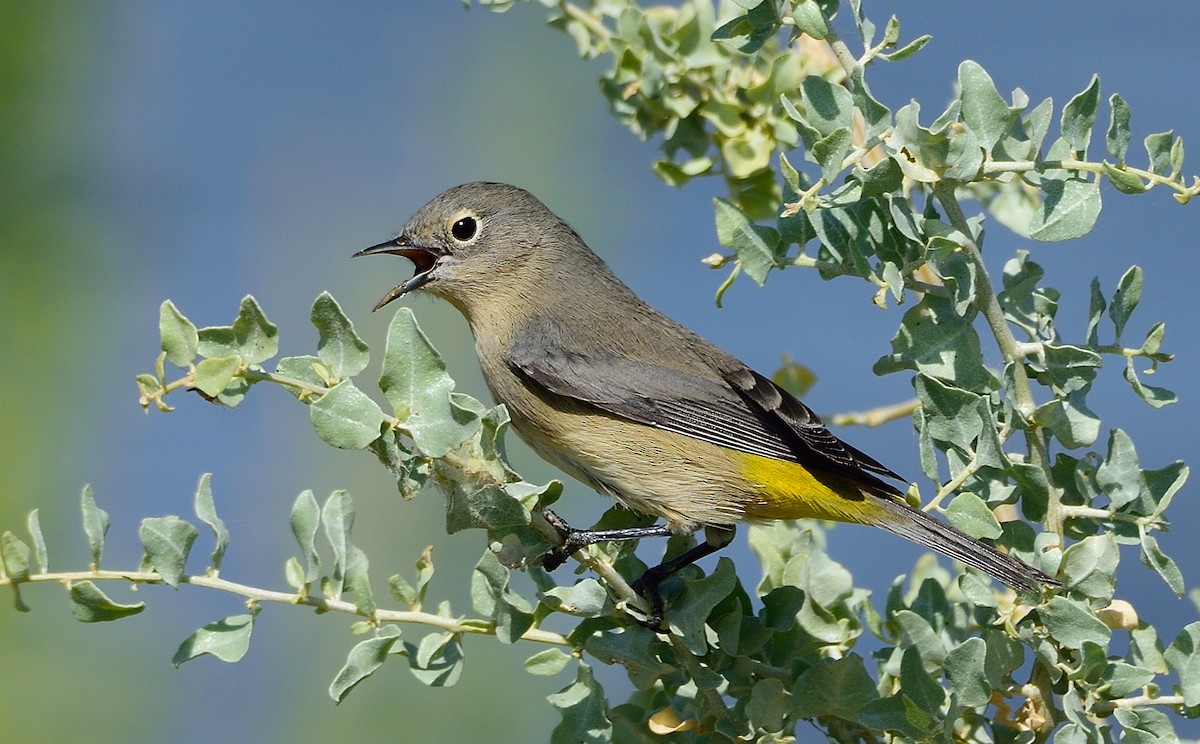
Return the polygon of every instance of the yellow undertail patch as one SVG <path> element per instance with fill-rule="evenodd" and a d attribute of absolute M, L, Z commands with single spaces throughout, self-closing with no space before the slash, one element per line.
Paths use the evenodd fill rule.
<path fill-rule="evenodd" d="M 864 524 L 876 524 L 886 517 L 886 512 L 864 488 L 845 477 L 826 473 L 816 473 L 799 464 L 740 452 L 730 451 L 730 457 L 737 463 L 755 498 L 747 505 L 746 517 L 751 520 L 763 520 L 808 518 Z"/>

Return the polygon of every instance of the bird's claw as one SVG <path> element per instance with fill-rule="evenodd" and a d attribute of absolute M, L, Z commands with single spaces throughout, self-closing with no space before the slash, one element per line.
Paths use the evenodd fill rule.
<path fill-rule="evenodd" d="M 552 571 L 563 565 L 572 554 L 586 545 L 587 541 L 579 538 L 583 531 L 572 527 L 562 518 L 550 509 L 544 509 L 543 514 L 544 518 L 559 535 L 562 541 L 559 545 L 551 547 L 543 556 L 542 565 L 545 570 Z"/>
<path fill-rule="evenodd" d="M 668 629 L 663 625 L 664 617 L 664 603 L 659 588 L 661 578 L 653 574 L 653 568 L 645 572 L 640 578 L 631 584 L 631 588 L 646 601 L 649 607 L 643 617 L 631 616 L 639 625 L 657 633 L 668 634 Z"/>

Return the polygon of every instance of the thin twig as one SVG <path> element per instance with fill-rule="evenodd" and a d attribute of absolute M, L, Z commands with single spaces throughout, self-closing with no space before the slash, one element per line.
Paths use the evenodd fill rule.
<path fill-rule="evenodd" d="M 366 617 L 353 602 L 319 596 L 269 590 L 250 586 L 207 575 L 184 575 L 179 578 L 179 583 L 208 588 L 241 596 L 254 601 L 308 606 L 318 610 L 337 612 Z M 376 624 L 390 622 L 424 625 L 459 634 L 495 635 L 495 629 L 488 622 L 470 621 L 418 611 L 376 609 L 368 618 Z M 15 581 L 10 578 L 0 578 L 0 585 L 55 582 L 64 583 L 87 580 L 122 581 L 133 583 L 157 584 L 163 582 L 162 576 L 156 572 L 136 571 L 97 570 L 91 571 L 43 573 Z M 521 640 L 568 647 L 573 646 L 566 636 L 534 627 L 521 636 Z"/>
<path fill-rule="evenodd" d="M 1151 705 L 1182 706 L 1186 704 L 1184 697 L 1180 695 L 1174 695 L 1152 696 L 1144 694 L 1138 696 L 1108 701 L 1103 701 L 1097 704 L 1096 712 L 1102 715 L 1117 709 L 1131 709 Z"/>
<path fill-rule="evenodd" d="M 862 68 L 858 60 L 850 50 L 835 29 L 830 18 L 826 17 L 826 40 L 846 74 L 847 78 L 846 85 L 852 88 L 853 82 L 861 74 Z"/>
<path fill-rule="evenodd" d="M 985 177 L 993 177 L 1010 173 L 1021 174 L 1031 172 L 1041 173 L 1054 170 L 1083 171 L 1103 175 L 1106 166 L 1131 174 L 1147 181 L 1146 189 L 1162 184 L 1185 196 L 1200 196 L 1200 178 L 1196 178 L 1190 186 L 1177 174 L 1166 176 L 1125 164 L 1119 166 L 1102 162 L 1085 161 L 1069 158 L 1058 160 L 987 161 L 981 166 L 980 174 Z"/>
<path fill-rule="evenodd" d="M 840 426 L 856 425 L 870 427 L 876 427 L 897 419 L 911 415 L 921 404 L 916 398 L 889 405 L 877 407 L 866 411 L 858 412 L 843 412 L 828 417 L 828 422 L 833 425 Z"/>
<path fill-rule="evenodd" d="M 606 42 L 612 37 L 613 33 L 596 17 L 572 3 L 563 1 L 559 6 L 563 13 L 581 24 L 596 37 Z"/>

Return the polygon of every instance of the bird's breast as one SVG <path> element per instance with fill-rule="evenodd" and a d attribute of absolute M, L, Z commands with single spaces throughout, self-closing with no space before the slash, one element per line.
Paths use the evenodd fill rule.
<path fill-rule="evenodd" d="M 614 498 L 632 510 L 664 518 L 677 531 L 690 532 L 704 525 L 732 526 L 744 517 L 747 499 L 740 470 L 730 451 L 715 445 L 608 414 L 585 403 L 550 392 L 514 372 L 507 364 L 488 363 L 482 351 L 480 358 L 486 382 L 496 402 L 504 404 L 509 411 L 512 429 L 541 457 L 583 483 Z"/>

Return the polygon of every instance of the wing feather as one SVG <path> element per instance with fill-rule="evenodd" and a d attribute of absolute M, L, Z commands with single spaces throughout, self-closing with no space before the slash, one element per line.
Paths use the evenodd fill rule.
<path fill-rule="evenodd" d="M 840 473 L 881 492 L 896 495 L 899 491 L 871 474 L 902 480 L 896 473 L 834 436 L 812 410 L 768 379 L 723 354 L 721 375 L 705 376 L 613 353 L 580 353 L 565 346 L 533 322 L 514 335 L 508 346 L 508 362 L 516 373 L 550 393 L 590 405 L 610 414 L 735 450 Z"/>

